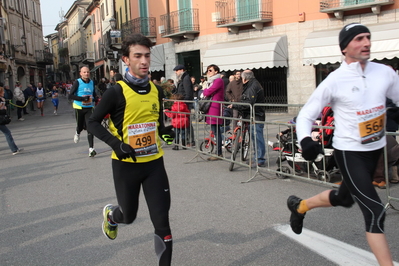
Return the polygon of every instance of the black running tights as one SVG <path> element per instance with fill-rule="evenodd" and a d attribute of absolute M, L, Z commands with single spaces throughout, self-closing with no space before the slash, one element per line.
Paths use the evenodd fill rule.
<path fill-rule="evenodd" d="M 88 122 L 90 117 L 93 112 L 94 109 L 92 108 L 83 108 L 81 109 L 75 109 L 75 113 L 77 124 L 77 126 L 76 131 L 79 135 L 83 129 L 87 130 L 87 125 Z M 93 148 L 94 144 L 94 136 L 88 131 L 87 131 L 88 135 L 87 136 L 90 149 L 91 148 Z"/>
<path fill-rule="evenodd" d="M 112 220 L 117 223 L 131 224 L 136 219 L 139 203 L 139 194 L 142 186 L 143 191 L 148 207 L 151 220 L 155 229 L 155 250 L 159 260 L 159 265 L 170 265 L 172 254 L 172 240 L 171 231 L 169 223 L 170 195 L 168 178 L 165 170 L 163 157 L 146 163 L 134 163 L 124 162 L 113 159 L 112 164 L 115 188 L 119 207 L 118 205 L 112 212 Z"/>
<path fill-rule="evenodd" d="M 354 203 L 353 199 L 356 200 L 363 214 L 365 221 L 366 232 L 375 233 L 383 233 L 384 229 L 385 209 L 372 183 L 373 179 L 372 179 L 377 165 L 378 159 L 383 149 L 378 150 L 363 152 L 335 150 L 334 153 L 334 157 L 339 167 L 341 173 L 343 177 L 343 181 L 338 191 L 334 189 L 330 194 L 330 203 L 334 206 L 340 206 L 349 207 Z"/>

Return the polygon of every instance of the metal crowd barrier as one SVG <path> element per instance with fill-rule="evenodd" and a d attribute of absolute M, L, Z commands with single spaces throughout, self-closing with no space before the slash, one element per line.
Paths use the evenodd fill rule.
<path fill-rule="evenodd" d="M 242 170 L 242 168 L 246 169 L 249 181 L 258 171 L 258 169 L 250 167 L 253 162 L 253 156 L 254 148 L 252 144 L 249 147 L 247 160 L 243 160 L 240 156 L 235 160 L 233 161 L 230 150 L 228 145 L 232 146 L 233 133 L 232 122 L 234 120 L 240 123 L 246 122 L 251 123 L 252 119 L 243 119 L 223 116 L 223 108 L 224 108 L 232 103 L 222 101 L 217 103 L 221 103 L 221 116 L 216 116 L 200 113 L 199 110 L 197 101 L 174 101 L 177 102 L 183 102 L 191 104 L 195 108 L 191 110 L 191 121 L 194 133 L 194 139 L 191 134 L 187 137 L 186 145 L 182 145 L 181 140 L 179 143 L 179 148 L 183 148 L 194 151 L 195 155 L 187 163 L 194 162 L 206 161 L 210 156 L 217 157 L 222 160 L 230 163 L 234 162 L 234 170 Z M 209 125 L 205 122 L 207 118 L 214 118 L 223 119 L 223 123 L 220 128 L 222 136 L 222 152 L 223 156 L 219 157 L 217 154 L 217 142 L 216 137 L 219 132 L 211 132 L 211 125 Z M 246 105 L 250 110 L 250 117 L 252 117 L 252 107 L 250 104 L 240 103 L 234 103 L 238 105 Z M 173 100 L 166 100 L 163 102 L 169 102 Z M 195 142 L 195 146 L 189 145 Z M 227 172 L 229 168 L 227 164 L 226 168 Z M 180 112 L 169 112 L 178 114 Z M 252 134 L 251 129 L 248 135 Z M 216 102 L 211 100 L 207 102 Z"/>
<path fill-rule="evenodd" d="M 399 209 L 395 208 L 393 204 L 392 206 L 392 202 L 399 202 L 399 198 L 392 196 L 392 192 L 390 187 L 389 176 L 388 156 L 388 152 L 386 147 L 384 147 L 384 155 L 385 175 L 386 186 L 387 196 L 387 202 L 385 206 L 385 209 L 387 209 L 391 208 L 398 211 Z M 399 133 L 395 132 L 395 133 L 390 132 L 386 132 L 386 135 L 389 136 L 395 136 L 395 139 L 399 134 Z"/>
<path fill-rule="evenodd" d="M 306 165 L 305 170 L 301 169 L 301 173 L 297 173 L 293 167 L 288 166 L 289 172 L 284 168 L 274 170 L 277 164 L 282 162 L 280 158 L 280 161 L 273 162 L 274 157 L 269 153 L 267 157 L 269 164 L 266 170 L 271 173 L 275 173 L 280 178 L 285 178 L 292 177 L 302 179 L 308 181 L 320 183 L 334 187 L 338 187 L 342 178 L 341 178 L 337 167 L 329 169 L 330 165 L 328 160 L 332 154 L 333 150 L 332 147 L 324 147 L 324 143 L 322 141 L 323 148 L 325 155 L 321 155 L 312 163 L 306 162 L 299 154 L 290 155 L 292 159 L 292 165 L 301 164 L 301 167 L 304 163 Z M 269 132 L 277 129 L 278 133 L 284 127 L 288 128 L 292 133 L 295 128 L 295 124 L 287 123 L 293 118 L 297 116 L 303 105 L 281 105 L 286 107 L 288 111 L 286 114 L 278 114 L 278 117 L 283 117 L 289 113 L 292 116 L 286 119 L 287 122 L 282 121 L 277 119 L 273 119 L 273 114 L 266 113 L 266 117 L 264 135 L 265 139 L 273 139 L 273 133 Z M 399 198 L 392 196 L 392 191 L 390 187 L 389 176 L 389 170 L 386 146 L 384 149 L 385 178 L 386 184 L 386 192 L 387 202 L 385 208 L 387 209 L 391 208 L 397 210 L 393 205 L 392 202 L 399 202 Z M 317 131 L 320 129 L 334 129 L 334 127 L 315 125 L 312 127 Z M 258 105 L 265 106 L 266 108 L 275 106 L 276 105 L 264 104 L 255 104 L 254 107 Z M 399 136 L 399 133 L 394 133 L 386 132 L 386 136 L 391 135 Z M 290 145 L 294 146 L 296 145 L 295 141 L 291 141 Z"/>
<path fill-rule="evenodd" d="M 238 105 L 248 105 L 251 114 L 250 119 L 244 120 L 237 118 L 222 116 L 213 116 L 205 114 L 201 114 L 198 109 L 197 101 L 179 101 L 191 104 L 194 108 L 192 109 L 190 115 L 194 137 L 190 134 L 184 147 L 180 141 L 179 147 L 194 151 L 195 155 L 185 163 L 206 161 L 207 157 L 212 156 L 218 157 L 216 153 L 217 149 L 215 136 L 217 136 L 217 132 L 211 133 L 210 126 L 205 123 L 206 119 L 211 117 L 223 119 L 222 129 L 223 151 L 222 149 L 223 156 L 218 158 L 229 163 L 234 162 L 235 166 L 233 170 L 239 170 L 246 169 L 248 178 L 243 183 L 251 181 L 255 177 L 260 176 L 268 179 L 283 178 L 296 178 L 308 181 L 336 187 L 340 185 L 341 177 L 337 168 L 331 166 L 332 148 L 323 146 L 325 154 L 318 157 L 315 161 L 311 163 L 303 159 L 298 149 L 295 139 L 287 140 L 285 144 L 276 136 L 281 132 L 286 130 L 292 134 L 295 134 L 295 124 L 290 123 L 298 114 L 303 105 L 287 104 L 255 104 L 253 108 L 250 104 L 234 103 Z M 264 124 L 263 136 L 265 141 L 266 149 L 265 160 L 266 158 L 266 167 L 259 167 L 256 163 L 255 167 L 250 167 L 255 158 L 254 155 L 257 150 L 256 143 L 251 140 L 251 144 L 249 148 L 249 155 L 247 160 L 237 159 L 239 160 L 232 161 L 231 154 L 224 146 L 233 133 L 232 124 L 233 119 L 239 122 L 248 122 L 251 124 L 256 124 L 260 123 Z M 395 209 L 391 202 L 399 202 L 399 198 L 393 197 L 390 189 L 387 160 L 387 152 L 384 148 L 385 171 L 387 199 L 386 209 L 391 208 Z M 266 121 L 254 121 L 253 109 L 257 106 L 262 106 L 266 108 Z M 313 127 L 316 132 L 322 129 L 334 129 L 334 127 L 328 127 L 315 124 Z M 205 145 L 207 141 L 213 143 L 213 150 Z M 256 131 L 252 131 L 252 127 L 250 127 L 250 133 L 256 140 Z M 225 106 L 230 105 L 232 102 L 218 102 Z M 399 133 L 385 133 L 388 135 L 398 135 Z M 189 145 L 195 142 L 195 146 Z M 226 165 L 226 171 L 228 171 L 228 165 Z M 230 130 L 224 130 L 229 127 L 230 125 Z M 173 100 L 165 100 L 167 102 Z"/>

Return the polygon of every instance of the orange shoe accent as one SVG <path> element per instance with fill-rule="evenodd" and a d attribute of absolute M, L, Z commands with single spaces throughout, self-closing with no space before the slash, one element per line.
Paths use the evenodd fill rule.
<path fill-rule="evenodd" d="M 386 182 L 384 181 L 379 182 L 379 183 L 375 181 L 373 181 L 372 184 L 376 187 L 380 188 L 381 189 L 385 189 L 386 187 Z"/>
<path fill-rule="evenodd" d="M 299 204 L 298 209 L 297 208 L 298 213 L 303 214 L 310 210 L 307 205 L 306 202 L 306 200 L 301 200 Z"/>

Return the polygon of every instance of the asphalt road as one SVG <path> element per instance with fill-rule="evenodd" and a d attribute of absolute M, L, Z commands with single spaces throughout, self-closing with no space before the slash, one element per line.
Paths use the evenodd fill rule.
<path fill-rule="evenodd" d="M 9 127 L 18 146 L 25 148 L 24 153 L 12 156 L 3 136 L 0 141 L 0 265 L 144 265 L 157 265 L 153 241 L 153 231 L 145 201 L 142 195 L 137 219 L 132 225 L 120 225 L 118 238 L 112 242 L 101 233 L 102 207 L 109 203 L 116 203 L 111 172 L 110 148 L 96 138 L 95 145 L 98 155 L 94 158 L 89 158 L 85 131 L 81 136 L 81 141 L 77 144 L 73 143 L 75 122 L 72 109 L 65 98 L 61 97 L 58 117 L 53 115 L 51 101 L 45 103 L 45 116 L 41 117 L 38 111 L 30 113 L 23 122 L 16 120 L 16 114 L 13 110 L 13 120 Z M 361 265 L 349 259 L 346 263 L 339 261 L 340 253 L 328 259 L 323 253 L 330 253 L 335 247 L 325 241 L 319 244 L 323 251 L 317 252 L 308 247 L 308 242 L 295 240 L 283 233 L 289 220 L 289 212 L 286 206 L 286 198 L 293 193 L 301 197 L 309 197 L 330 187 L 324 185 L 306 182 L 298 179 L 277 179 L 264 169 L 249 183 L 240 183 L 248 178 L 248 170 L 242 167 L 232 172 L 228 171 L 228 161 L 208 162 L 191 150 L 173 151 L 171 146 L 165 146 L 165 162 L 170 181 L 172 197 L 170 218 L 174 242 L 173 265 L 324 265 Z M 310 211 L 305 217 L 305 227 L 323 237 L 327 236 L 356 248 L 370 252 L 365 239 L 363 219 L 358 206 L 349 209 L 341 208 L 318 209 Z M 385 226 L 388 240 L 395 260 L 399 262 L 399 212 L 388 209 Z M 390 193 L 399 197 L 398 186 L 394 186 Z M 386 203 L 386 190 L 379 190 L 382 199 Z M 374 260 L 370 260 L 371 265 L 378 265 Z"/>

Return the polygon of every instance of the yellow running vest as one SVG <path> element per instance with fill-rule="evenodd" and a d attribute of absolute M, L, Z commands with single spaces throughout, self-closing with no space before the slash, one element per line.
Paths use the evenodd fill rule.
<path fill-rule="evenodd" d="M 150 81 L 150 92 L 147 94 L 138 94 L 123 81 L 118 81 L 118 83 L 122 88 L 122 92 L 126 103 L 123 120 L 122 130 L 123 140 L 117 129 L 110 118 L 109 128 L 112 134 L 135 149 L 136 155 L 137 163 L 142 163 L 152 161 L 163 156 L 164 153 L 161 146 L 161 141 L 158 135 L 159 118 L 160 106 L 158 88 Z M 131 158 L 121 160 L 125 162 L 134 162 Z M 111 158 L 119 160 L 113 151 Z"/>

